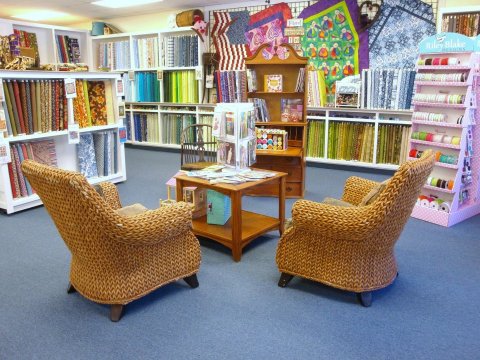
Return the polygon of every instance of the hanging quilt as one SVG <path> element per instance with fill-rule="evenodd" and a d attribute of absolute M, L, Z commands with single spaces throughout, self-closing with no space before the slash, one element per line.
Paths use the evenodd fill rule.
<path fill-rule="evenodd" d="M 247 28 L 249 16 L 249 12 L 247 10 L 231 12 L 225 11 L 213 13 L 214 17 L 214 23 L 211 34 L 217 54 L 219 55 L 219 70 L 245 70 L 245 64 L 244 59 L 247 55 L 247 46 L 243 35 Z"/>
<path fill-rule="evenodd" d="M 300 13 L 299 18 L 303 18 L 303 24 L 305 33 L 301 40 L 303 55 L 309 57 L 309 68 L 324 71 L 327 94 L 331 95 L 335 93 L 335 82 L 347 76 L 357 74 L 363 69 L 368 67 L 368 32 L 360 32 L 359 15 L 357 0 L 325 0 L 308 7 Z M 331 96 L 328 101 L 332 101 Z"/>
<path fill-rule="evenodd" d="M 264 44 L 271 44 L 272 48 L 266 50 L 271 53 L 274 51 L 273 46 L 288 42 L 284 35 L 284 31 L 287 21 L 292 18 L 291 8 L 285 3 L 278 3 L 280 4 L 273 5 L 251 16 L 245 35 L 248 44 L 247 49 L 249 56 L 253 55 L 260 46 Z"/>
<path fill-rule="evenodd" d="M 432 6 L 419 0 L 410 0 L 405 2 L 398 0 L 384 0 L 381 10 L 380 16 L 369 30 L 370 68 L 414 68 L 416 59 L 418 58 L 418 45 L 423 38 L 433 35 L 436 31 Z"/>

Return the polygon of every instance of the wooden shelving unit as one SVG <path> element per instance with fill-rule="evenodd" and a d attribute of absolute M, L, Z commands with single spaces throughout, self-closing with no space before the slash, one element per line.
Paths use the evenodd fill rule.
<path fill-rule="evenodd" d="M 267 92 L 263 91 L 247 92 L 247 98 L 260 98 L 265 100 L 270 116 L 271 122 L 258 122 L 255 126 L 260 127 L 285 130 L 288 134 L 288 150 L 257 150 L 257 162 L 255 167 L 288 173 L 286 181 L 286 196 L 292 198 L 304 197 L 305 179 L 305 156 L 307 121 L 306 116 L 306 106 L 307 100 L 306 91 L 300 92 L 295 91 L 299 70 L 306 67 L 308 59 L 304 57 L 300 57 L 289 44 L 281 44 L 288 50 L 286 59 L 280 59 L 276 53 L 271 59 L 264 59 L 263 52 L 269 45 L 262 45 L 253 56 L 246 58 L 245 63 L 247 68 L 255 72 L 257 80 L 257 89 L 264 89 L 264 76 L 278 74 L 282 75 L 283 88 L 282 92 Z M 302 122 L 281 122 L 281 98 L 292 99 L 303 99 Z M 254 195 L 278 196 L 278 188 L 268 184 L 254 189 L 249 194 Z M 305 70 L 304 81 L 304 89 L 307 89 L 307 73 Z"/>

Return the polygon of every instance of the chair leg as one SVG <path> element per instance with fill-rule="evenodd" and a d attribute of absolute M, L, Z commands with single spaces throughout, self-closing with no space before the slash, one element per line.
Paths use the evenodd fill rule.
<path fill-rule="evenodd" d="M 281 276 L 278 283 L 278 286 L 283 288 L 287 286 L 287 285 L 291 280 L 294 276 L 294 275 L 289 274 L 285 273 L 281 273 Z"/>
<path fill-rule="evenodd" d="M 357 298 L 361 305 L 365 307 L 370 307 L 372 302 L 372 292 L 360 292 L 362 293 L 357 293 Z"/>
<path fill-rule="evenodd" d="M 199 284 L 196 274 L 194 274 L 188 277 L 183 278 L 184 281 L 192 288 L 196 288 L 200 285 Z"/>
<path fill-rule="evenodd" d="M 125 305 L 119 304 L 113 304 L 112 306 L 111 304 L 110 314 L 110 318 L 112 322 L 118 322 L 121 318 L 123 314 L 124 306 Z"/>
<path fill-rule="evenodd" d="M 73 285 L 69 282 L 68 286 L 67 291 L 68 294 L 75 293 L 76 291 L 76 290 Z"/>

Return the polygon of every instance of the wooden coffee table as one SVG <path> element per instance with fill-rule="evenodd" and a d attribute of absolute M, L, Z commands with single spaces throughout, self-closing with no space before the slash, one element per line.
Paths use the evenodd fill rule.
<path fill-rule="evenodd" d="M 181 201 L 183 197 L 183 188 L 187 186 L 195 186 L 203 188 L 211 189 L 229 196 L 231 200 L 231 217 L 225 225 L 217 225 L 207 224 L 206 216 L 201 217 L 193 220 L 193 232 L 197 235 L 212 239 L 231 249 L 234 261 L 241 261 L 242 249 L 253 240 L 263 234 L 272 230 L 278 229 L 281 235 L 284 230 L 285 208 L 285 182 L 287 174 L 282 172 L 275 172 L 275 176 L 266 179 L 234 185 L 232 184 L 210 184 L 208 180 L 182 175 L 176 175 L 176 197 L 177 201 Z M 278 184 L 279 193 L 278 202 L 278 218 L 242 210 L 242 196 L 248 190 L 264 184 L 273 182 Z"/>

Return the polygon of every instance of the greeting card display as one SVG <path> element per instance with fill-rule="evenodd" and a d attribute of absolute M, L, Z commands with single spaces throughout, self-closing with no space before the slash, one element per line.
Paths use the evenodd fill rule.
<path fill-rule="evenodd" d="M 216 106 L 214 113 L 213 128 L 212 134 L 216 137 L 218 142 L 217 161 L 222 164 L 239 169 L 247 167 L 251 165 L 255 162 L 255 117 L 253 103 L 221 103 Z"/>

